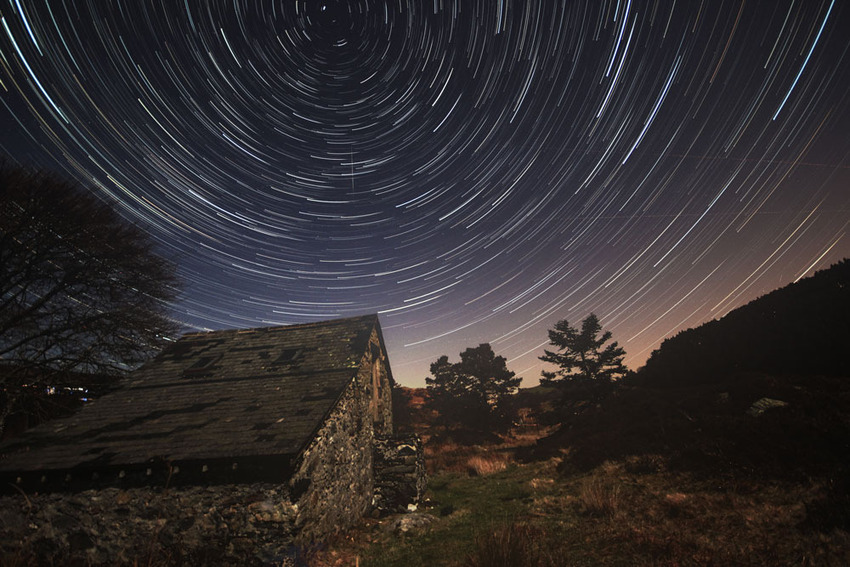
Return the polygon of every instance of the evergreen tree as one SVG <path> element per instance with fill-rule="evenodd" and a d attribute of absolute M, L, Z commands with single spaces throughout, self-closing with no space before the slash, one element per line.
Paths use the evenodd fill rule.
<path fill-rule="evenodd" d="M 473 348 L 471 347 L 460 353 L 461 360 L 457 363 L 450 363 L 447 356 L 443 355 L 430 366 L 432 377 L 426 377 L 426 387 L 429 393 L 429 403 L 448 423 L 480 431 L 489 431 L 501 429 L 510 424 L 509 397 L 516 392 L 522 379 L 506 368 L 505 357 L 496 356 L 489 344 L 485 343 Z"/>
<path fill-rule="evenodd" d="M 616 341 L 604 346 L 613 337 L 610 331 L 603 331 L 597 316 L 592 313 L 582 321 L 580 330 L 570 325 L 567 320 L 558 321 L 553 329 L 549 330 L 549 341 L 552 346 L 557 347 L 556 351 L 545 350 L 541 360 L 555 364 L 559 367 L 555 372 L 543 371 L 543 379 L 541 383 L 545 385 L 555 385 L 568 382 L 609 383 L 614 379 L 625 375 L 627 370 L 622 362 L 625 356 L 625 351 Z"/>

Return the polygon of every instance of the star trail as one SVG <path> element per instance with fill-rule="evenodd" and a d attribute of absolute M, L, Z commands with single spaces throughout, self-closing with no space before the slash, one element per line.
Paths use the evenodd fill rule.
<path fill-rule="evenodd" d="M 850 7 L 834 0 L 681 2 L 512 0 L 163 1 L 1 0 L 0 10 L 0 152 L 16 163 L 60 172 L 88 186 L 151 234 L 165 255 L 175 260 L 186 287 L 173 312 L 190 330 L 297 323 L 378 311 L 397 381 L 420 387 L 435 358 L 487 341 L 530 386 L 539 377 L 546 332 L 559 318 L 577 322 L 593 311 L 627 351 L 626 364 L 636 369 L 666 336 L 721 316 L 754 298 L 849 256 L 850 188 Z"/>

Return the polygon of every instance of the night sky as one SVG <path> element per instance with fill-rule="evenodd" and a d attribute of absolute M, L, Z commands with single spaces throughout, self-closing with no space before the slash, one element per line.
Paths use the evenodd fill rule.
<path fill-rule="evenodd" d="M 186 288 L 173 312 L 190 329 L 216 329 L 306 322 L 378 311 L 396 380 L 421 387 L 431 361 L 487 341 L 530 386 L 539 378 L 548 329 L 560 318 L 576 323 L 593 311 L 627 351 L 626 365 L 637 369 L 665 337 L 727 313 L 756 297 L 850 256 L 850 4 L 831 0 L 677 1 L 434 0 L 430 1 L 0 0 L 0 151 L 17 163 L 57 171 L 90 186 L 151 234 L 178 266 Z"/>

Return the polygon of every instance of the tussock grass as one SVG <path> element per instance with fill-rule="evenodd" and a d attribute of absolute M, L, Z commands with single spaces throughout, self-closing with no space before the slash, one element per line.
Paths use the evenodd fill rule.
<path fill-rule="evenodd" d="M 591 516 L 604 517 L 614 517 L 617 513 L 620 507 L 620 489 L 619 485 L 603 478 L 593 477 L 584 482 L 579 494 L 579 500 L 581 504 L 583 512 Z"/>
<path fill-rule="evenodd" d="M 473 552 L 467 556 L 463 566 L 468 567 L 546 567 L 554 564 L 541 547 L 543 539 L 542 528 L 521 522 L 513 522 L 499 526 L 476 538 L 475 548 Z"/>
<path fill-rule="evenodd" d="M 487 475 L 504 470 L 511 464 L 515 462 L 515 451 L 536 441 L 537 437 L 527 434 L 520 436 L 508 435 L 497 439 L 497 441 L 488 444 L 466 445 L 450 441 L 441 441 L 431 438 L 425 444 L 426 469 L 429 475 L 448 472 L 463 473 L 476 476 Z"/>
<path fill-rule="evenodd" d="M 436 442 L 427 442 L 425 446 L 426 468 L 429 475 L 433 475 L 439 472 L 467 472 L 467 462 L 475 449 L 452 442 L 434 443 Z"/>
<path fill-rule="evenodd" d="M 477 455 L 468 459 L 467 464 L 467 469 L 470 474 L 478 476 L 483 476 L 488 475 L 505 470 L 508 464 L 508 456 L 504 454 L 489 454 L 487 455 Z"/>

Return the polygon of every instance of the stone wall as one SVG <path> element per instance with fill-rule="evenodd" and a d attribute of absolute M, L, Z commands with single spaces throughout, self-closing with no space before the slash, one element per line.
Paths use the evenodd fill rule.
<path fill-rule="evenodd" d="M 8 496 L 0 498 L 0 564 L 43 565 L 144 565 L 192 565 L 215 564 L 250 565 L 287 564 L 294 554 L 293 537 L 296 510 L 290 503 L 288 488 L 279 485 L 260 484 L 181 488 L 177 491 L 146 487 L 122 490 L 117 488 L 91 490 L 73 494 L 51 493 L 26 496 Z"/>
<path fill-rule="evenodd" d="M 407 511 L 411 505 L 415 507 L 422 501 L 426 488 L 426 478 L 423 443 L 418 435 L 408 435 L 402 437 L 382 438 L 376 439 L 374 458 L 375 479 L 374 506 L 380 513 L 394 513 Z"/>
<path fill-rule="evenodd" d="M 386 360 L 377 358 L 374 349 L 363 357 L 356 376 L 295 465 L 296 471 L 288 484 L 224 484 L 212 486 L 117 488 L 104 488 L 74 493 L 51 493 L 0 497 L 0 564 L 157 565 L 290 565 L 297 546 L 319 540 L 334 532 L 354 525 L 374 506 L 373 495 L 376 488 L 373 461 L 375 454 L 396 456 L 379 457 L 383 466 L 388 463 L 409 467 L 411 458 L 403 443 L 394 448 L 374 453 L 375 436 L 392 434 L 391 388 Z M 393 469 L 381 484 L 381 494 L 399 493 L 400 471 Z"/>
<path fill-rule="evenodd" d="M 373 377 L 371 382 L 366 382 L 366 387 L 370 389 L 370 393 L 374 398 L 375 392 L 371 392 L 371 384 L 376 382 L 380 384 L 377 394 L 377 408 L 374 408 L 374 416 L 373 423 L 375 436 L 392 436 L 394 427 L 393 420 L 392 389 L 394 385 L 390 383 L 390 372 L 387 359 L 383 356 L 383 352 L 380 346 L 380 339 L 375 329 L 370 339 L 370 350 L 367 354 L 367 359 L 372 366 Z M 361 368 L 361 375 L 366 370 Z"/>
<path fill-rule="evenodd" d="M 357 376 L 348 388 L 303 455 L 303 459 L 291 483 L 298 511 L 297 530 L 297 541 L 307 543 L 356 524 L 372 507 L 374 487 L 373 450 L 377 428 L 379 433 L 392 432 L 391 392 L 385 360 L 374 358 L 372 353 L 367 352 L 360 364 Z M 380 395 L 379 419 L 375 421 L 373 411 L 376 371 L 381 382 Z"/>

